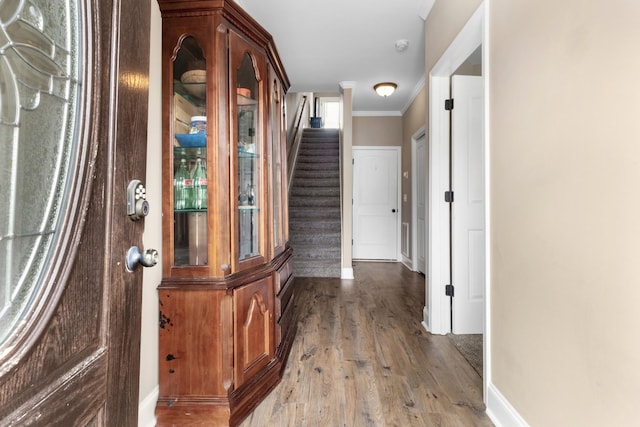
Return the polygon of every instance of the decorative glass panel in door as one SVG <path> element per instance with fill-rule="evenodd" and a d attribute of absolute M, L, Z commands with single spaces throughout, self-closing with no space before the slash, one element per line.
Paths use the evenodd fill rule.
<path fill-rule="evenodd" d="M 206 61 L 197 40 L 192 37 L 186 37 L 182 42 L 174 61 L 173 101 L 174 105 L 173 130 L 174 135 L 173 160 L 174 186 L 173 197 L 174 219 L 174 265 L 206 265 L 208 261 L 207 230 L 207 165 L 206 73 Z"/>
<path fill-rule="evenodd" d="M 78 2 L 57 0 L 33 0 L 28 2 L 20 1 L 0 1 L 0 35 L 2 47 L 0 51 L 0 183 L 0 198 L 2 205 L 0 212 L 0 350 L 6 354 L 4 343 L 11 339 L 42 312 L 39 308 L 54 288 L 43 283 L 64 253 L 57 254 L 70 238 L 65 233 L 65 218 L 74 217 L 73 207 L 80 195 L 72 192 L 80 154 L 84 147 L 78 147 L 84 119 L 81 108 L 82 87 L 81 68 L 84 60 L 80 27 L 81 6 Z"/>
<path fill-rule="evenodd" d="M 239 259 L 243 260 L 259 254 L 259 239 L 260 209 L 261 203 L 260 196 L 262 192 L 260 175 L 261 171 L 260 162 L 261 157 L 258 124 L 259 86 L 252 59 L 249 54 L 245 54 L 241 65 L 237 71 L 237 86 L 236 90 L 237 104 L 237 137 L 238 165 L 237 169 L 238 177 L 238 217 Z"/>

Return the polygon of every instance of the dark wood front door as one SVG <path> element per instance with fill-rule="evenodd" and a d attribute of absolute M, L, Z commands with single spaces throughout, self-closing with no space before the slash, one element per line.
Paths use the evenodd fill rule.
<path fill-rule="evenodd" d="M 33 200 L 33 209 L 20 210 L 21 200 L 30 196 L 21 190 L 47 182 L 52 161 L 46 154 L 47 135 L 68 128 L 76 142 L 67 167 L 70 175 L 59 184 L 68 187 L 55 222 L 59 231 L 34 231 L 32 241 L 54 240 L 43 258 L 39 282 L 17 320 L 0 345 L 0 425 L 91 426 L 129 427 L 137 425 L 142 267 L 129 272 L 125 267 L 125 256 L 130 246 L 141 246 L 144 220 L 133 221 L 127 217 L 126 188 L 132 179 L 144 180 L 146 155 L 150 0 L 83 0 L 66 2 L 56 0 L 0 1 L 0 38 L 3 48 L 0 58 L 0 144 L 15 144 L 11 185 L 0 184 L 0 191 L 7 190 L 8 200 L 0 200 L 0 250 L 5 261 L 20 250 L 27 251 L 28 235 L 19 231 L 42 200 Z M 61 114 L 65 119 L 45 130 L 27 119 L 31 113 L 44 108 L 56 108 L 62 98 L 63 109 L 75 104 L 78 114 Z M 9 279 L 30 276 L 25 264 L 7 262 L 3 267 L 16 270 L 0 283 L 9 290 L 15 284 Z M 76 13 L 79 35 L 67 37 L 62 22 Z M 81 56 L 74 78 L 74 56 Z M 65 39 L 76 50 L 65 52 Z M 160 209 L 160 201 L 149 201 L 152 207 Z M 12 142 L 3 135 L 21 135 Z M 36 265 L 33 257 L 23 259 Z M 3 222 L 2 214 L 12 218 Z M 51 50 L 38 47 L 50 44 Z M 43 137 L 28 139 L 29 134 Z M 62 161 L 57 169 L 65 169 Z"/>

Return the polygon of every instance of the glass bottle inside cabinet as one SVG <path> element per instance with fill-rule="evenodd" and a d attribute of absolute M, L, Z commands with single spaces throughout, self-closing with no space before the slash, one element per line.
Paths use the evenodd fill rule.
<path fill-rule="evenodd" d="M 260 171 L 260 145 L 258 137 L 258 128 L 259 85 L 250 54 L 245 54 L 241 65 L 237 71 L 236 87 L 237 109 L 237 122 L 238 180 L 238 217 L 239 259 L 243 260 L 259 254 L 259 227 L 260 221 L 259 214 L 261 188 Z"/>
<path fill-rule="evenodd" d="M 173 207 L 174 215 L 174 266 L 196 265 L 206 265 L 208 261 L 207 228 L 207 188 L 206 165 L 207 161 L 206 78 L 206 63 L 202 50 L 194 37 L 186 37 L 176 54 L 174 62 L 173 99 L 174 103 L 173 132 L 175 137 L 173 141 L 174 177 Z"/>

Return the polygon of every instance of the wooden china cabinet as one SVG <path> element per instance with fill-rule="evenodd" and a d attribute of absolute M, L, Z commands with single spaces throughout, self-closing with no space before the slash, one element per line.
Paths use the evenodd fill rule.
<path fill-rule="evenodd" d="M 287 191 L 285 187 L 286 151 L 284 94 L 290 85 L 270 35 L 232 0 L 158 0 L 162 15 L 163 105 L 163 280 L 158 289 L 160 313 L 159 354 L 159 396 L 156 412 L 158 426 L 217 425 L 238 425 L 280 381 L 296 329 L 292 267 L 292 252 L 288 245 Z"/>

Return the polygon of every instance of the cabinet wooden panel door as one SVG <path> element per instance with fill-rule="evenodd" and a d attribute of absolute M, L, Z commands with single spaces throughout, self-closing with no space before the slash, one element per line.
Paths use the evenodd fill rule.
<path fill-rule="evenodd" d="M 247 379 L 264 367 L 270 362 L 274 355 L 274 308 L 273 288 L 270 276 L 237 288 L 234 292 L 234 319 L 235 331 L 234 335 L 235 347 L 234 365 L 235 369 L 235 386 L 238 387 Z"/>
<path fill-rule="evenodd" d="M 159 336 L 160 340 L 159 355 L 159 378 L 160 396 L 171 398 L 162 399 L 162 406 L 174 405 L 173 396 L 180 396 L 189 400 L 205 396 L 221 397 L 226 395 L 231 373 L 230 364 L 224 361 L 231 349 L 219 345 L 226 342 L 225 325 L 230 323 L 226 318 L 231 316 L 231 305 L 224 291 L 214 290 L 207 286 L 202 289 L 164 289 L 159 292 Z"/>

